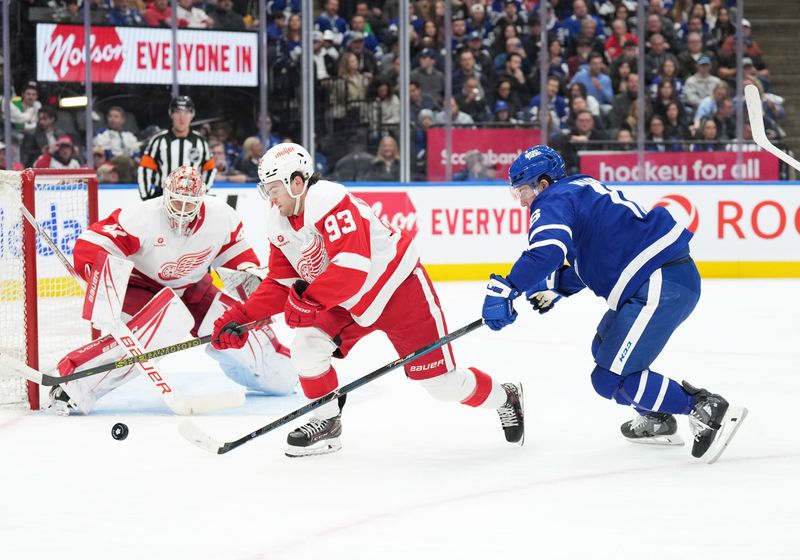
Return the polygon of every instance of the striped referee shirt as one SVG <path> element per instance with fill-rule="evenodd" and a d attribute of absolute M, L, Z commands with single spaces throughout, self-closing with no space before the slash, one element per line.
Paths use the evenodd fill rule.
<path fill-rule="evenodd" d="M 138 169 L 138 180 L 140 195 L 143 200 L 157 197 L 163 194 L 162 183 L 172 171 L 182 165 L 189 165 L 199 169 L 207 188 L 211 188 L 215 174 L 215 165 L 207 142 L 204 138 L 191 130 L 187 137 L 176 137 L 170 129 L 157 134 L 152 138 L 143 152 Z"/>

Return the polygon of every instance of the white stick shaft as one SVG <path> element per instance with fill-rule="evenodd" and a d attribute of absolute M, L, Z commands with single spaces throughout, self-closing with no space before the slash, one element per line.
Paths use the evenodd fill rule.
<path fill-rule="evenodd" d="M 744 92 L 745 96 L 753 139 L 758 146 L 774 155 L 791 166 L 800 172 L 800 162 L 773 145 L 767 137 L 764 126 L 762 103 L 759 91 L 755 85 L 747 85 Z"/>

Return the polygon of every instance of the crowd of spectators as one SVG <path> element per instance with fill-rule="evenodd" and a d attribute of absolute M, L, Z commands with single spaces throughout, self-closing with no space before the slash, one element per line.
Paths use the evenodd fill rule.
<path fill-rule="evenodd" d="M 754 84 L 763 94 L 767 133 L 774 141 L 781 138 L 782 99 L 772 92 L 769 70 L 747 20 L 736 16 L 734 0 L 649 0 L 644 21 L 637 20 L 634 0 L 450 0 L 453 64 L 450 117 L 454 126 L 540 126 L 540 106 L 547 106 L 551 145 L 563 152 L 571 172 L 578 169 L 580 150 L 635 148 L 640 104 L 644 104 L 647 151 L 691 151 L 724 150 L 735 136 L 736 36 L 741 32 L 744 43 L 744 84 Z M 324 0 L 316 5 L 312 52 L 317 104 L 317 149 L 324 171 L 345 179 L 397 180 L 399 165 L 398 126 L 400 115 L 398 84 L 398 2 L 394 0 Z M 447 121 L 443 106 L 445 86 L 445 0 L 417 0 L 409 2 L 411 57 L 409 94 L 414 178 L 425 179 L 426 131 Z M 269 0 L 266 15 L 271 66 L 270 95 L 299 96 L 302 25 L 299 0 Z M 205 125 L 220 180 L 238 181 L 253 180 L 259 152 L 298 132 L 290 116 L 272 111 L 281 128 L 267 137 L 236 134 L 242 127 L 222 119 Z M 41 105 L 34 84 L 23 89 L 13 103 L 11 118 L 21 141 L 20 160 L 28 166 L 47 154 L 50 165 L 73 165 L 72 160 L 62 161 L 67 148 L 51 107 Z M 251 0 L 177 0 L 177 19 L 179 27 L 233 30 L 257 29 L 259 2 Z M 95 139 L 93 158 L 115 169 L 120 161 L 134 163 L 146 137 L 126 129 L 126 111 L 120 107 L 107 108 Z M 91 3 L 93 21 L 128 26 L 170 26 L 170 0 L 84 0 Z M 82 0 L 21 0 L 57 21 L 79 21 L 84 6 Z M 547 62 L 544 91 L 540 91 L 539 56 L 543 48 Z M 547 41 L 541 44 L 540 7 L 546 6 Z M 352 163 L 358 159 L 344 155 L 370 153 L 370 165 Z M 637 75 L 637 57 L 642 50 L 645 58 L 645 76 Z M 638 100 L 639 80 L 644 80 L 646 98 Z"/>

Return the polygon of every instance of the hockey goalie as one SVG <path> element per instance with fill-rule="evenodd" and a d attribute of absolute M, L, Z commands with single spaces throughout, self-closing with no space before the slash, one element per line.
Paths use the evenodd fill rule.
<path fill-rule="evenodd" d="M 243 236 L 241 220 L 233 208 L 213 197 L 205 196 L 207 189 L 196 169 L 183 165 L 171 173 L 164 182 L 163 196 L 117 210 L 88 228 L 77 240 L 73 256 L 75 269 L 89 284 L 84 306 L 84 318 L 91 316 L 94 324 L 108 334 L 67 354 L 57 365 L 57 371 L 62 376 L 123 358 L 126 354 L 114 333 L 115 325 L 123 321 L 125 332 L 132 332 L 142 349 L 152 350 L 180 342 L 190 336 L 203 336 L 211 333 L 214 322 L 237 300 L 216 287 L 208 270 L 210 266 L 232 271 L 230 276 L 239 280 L 238 292 L 244 296 L 257 285 L 264 274 L 256 255 Z M 206 353 L 217 361 L 226 376 L 249 390 L 271 395 L 288 394 L 294 390 L 298 377 L 290 362 L 288 349 L 281 344 L 270 327 L 266 325 L 251 332 L 246 346 L 236 351 L 220 351 L 208 346 Z M 135 365 L 57 385 L 50 392 L 50 407 L 58 414 L 89 413 L 98 399 L 138 375 L 142 367 Z M 122 310 L 116 320 L 111 315 L 104 321 L 103 304 L 116 297 Z M 98 292 L 99 283 L 108 293 Z"/>

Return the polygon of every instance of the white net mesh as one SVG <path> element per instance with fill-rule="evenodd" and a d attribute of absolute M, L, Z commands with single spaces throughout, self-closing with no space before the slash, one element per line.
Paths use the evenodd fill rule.
<path fill-rule="evenodd" d="M 21 201 L 21 178 L 19 173 L 0 171 L 0 351 L 22 361 L 26 361 L 26 322 L 22 245 L 22 215 L 19 209 Z M 0 404 L 19 403 L 25 402 L 27 398 L 26 386 L 23 380 L 0 375 Z"/>
<path fill-rule="evenodd" d="M 47 243 L 36 237 L 36 283 L 38 318 L 38 331 L 33 333 L 26 313 L 22 250 L 22 217 L 19 207 L 21 182 L 19 172 L 0 172 L 0 284 L 0 350 L 26 362 L 26 338 L 32 336 L 37 338 L 39 351 L 39 370 L 49 372 L 62 356 L 70 350 L 91 340 L 91 330 L 89 324 L 80 318 L 84 291 L 70 276 Z M 86 180 L 67 176 L 35 176 L 35 201 L 37 221 L 63 254 L 71 261 L 76 238 L 89 226 L 88 203 L 88 185 Z M 4 379 L 0 377 L 0 404 L 27 402 L 25 382 L 19 379 Z"/>

